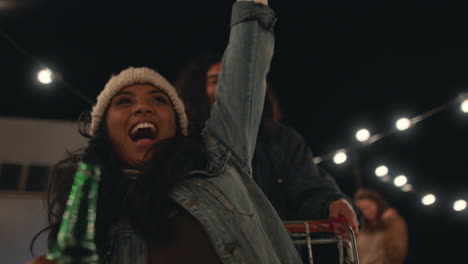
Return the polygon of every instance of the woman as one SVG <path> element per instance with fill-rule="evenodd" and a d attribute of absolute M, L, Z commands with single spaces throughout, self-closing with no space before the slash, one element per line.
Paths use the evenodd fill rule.
<path fill-rule="evenodd" d="M 188 134 L 188 124 L 183 105 L 172 86 L 159 74 L 147 68 L 130 68 L 111 78 L 99 96 L 91 114 L 91 120 L 87 130 L 90 140 L 89 146 L 84 152 L 69 159 L 62 164 L 74 163 L 77 159 L 99 164 L 102 169 L 102 181 L 100 187 L 96 228 L 96 239 L 102 260 L 113 263 L 301 263 L 300 259 L 279 217 L 252 179 L 251 162 L 264 99 L 266 77 L 273 50 L 273 35 L 271 30 L 275 20 L 273 12 L 266 6 L 266 0 L 257 0 L 262 3 L 239 1 L 233 5 L 230 41 L 223 58 L 223 67 L 225 71 L 221 76 L 215 104 L 202 132 L 194 135 Z M 58 176 L 52 187 L 52 192 L 57 194 L 50 210 L 52 217 L 50 237 L 53 242 L 67 196 L 63 186 L 71 186 L 71 177 Z"/>
<path fill-rule="evenodd" d="M 395 209 L 391 208 L 381 195 L 374 190 L 364 189 L 360 189 L 355 194 L 355 201 L 358 207 L 362 210 L 364 217 L 364 223 L 357 241 L 360 263 L 365 264 L 403 264 L 407 253 L 408 241 L 408 237 L 406 224 L 403 218 L 399 215 Z"/>

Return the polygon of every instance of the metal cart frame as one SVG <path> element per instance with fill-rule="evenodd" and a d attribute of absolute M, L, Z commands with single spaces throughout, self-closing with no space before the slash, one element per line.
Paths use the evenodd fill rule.
<path fill-rule="evenodd" d="M 341 218 L 339 223 L 333 223 L 329 218 L 328 220 L 298 221 L 283 221 L 284 225 L 289 233 L 295 245 L 307 246 L 309 263 L 313 264 L 312 245 L 317 244 L 337 244 L 339 255 L 339 263 L 341 264 L 345 263 L 350 264 L 359 264 L 359 261 L 355 236 L 354 232 L 350 226 Z M 335 233 L 335 225 L 343 225 L 349 234 L 349 239 Z M 331 233 L 333 236 L 329 238 L 311 238 L 311 233 L 318 233 L 321 232 Z"/>

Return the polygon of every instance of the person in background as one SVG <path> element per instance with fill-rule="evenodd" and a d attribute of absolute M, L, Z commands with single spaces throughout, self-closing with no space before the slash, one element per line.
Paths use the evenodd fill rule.
<path fill-rule="evenodd" d="M 73 177 L 74 168 L 79 161 L 100 165 L 101 172 L 96 221 L 96 240 L 101 262 L 114 264 L 129 263 L 136 264 L 177 263 L 262 263 L 266 264 L 301 263 L 300 258 L 281 220 L 265 196 L 253 180 L 251 166 L 266 88 L 265 81 L 273 54 L 274 38 L 272 29 L 276 19 L 266 0 L 236 1 L 232 10 L 230 41 L 224 54 L 223 67 L 229 69 L 219 77 L 217 101 L 202 131 L 191 131 L 188 127 L 188 121 L 183 104 L 172 85 L 158 73 L 148 68 L 129 68 L 111 77 L 98 97 L 89 119 L 84 124 L 84 134 L 89 138 L 88 147 L 60 163 L 59 167 L 70 168 L 71 173 L 56 170 L 51 180 L 49 212 L 50 219 L 49 238 L 52 245 L 56 239 Z M 32 263 L 47 263 L 44 259 L 38 258 Z"/>
<path fill-rule="evenodd" d="M 266 97 L 252 164 L 253 178 L 275 208 L 282 220 L 315 219 L 330 218 L 337 222 L 340 215 L 345 217 L 357 235 L 358 233 L 358 220 L 351 200 L 343 193 L 332 178 L 312 162 L 313 155 L 303 138 L 296 130 L 281 123 L 281 113 L 278 102 L 271 88 L 267 85 Z M 174 83 L 177 90 L 185 104 L 189 116 L 197 130 L 203 129 L 202 125 L 209 117 L 211 107 L 216 104 L 218 96 L 217 85 L 222 79 L 222 70 L 219 56 L 209 53 L 194 58 L 183 68 Z"/>
<path fill-rule="evenodd" d="M 366 189 L 360 189 L 355 192 L 354 198 L 355 202 L 363 213 L 363 225 L 361 229 L 359 237 L 357 238 L 358 252 L 361 264 L 400 264 L 404 263 L 407 254 L 408 242 L 408 235 L 406 222 L 398 213 L 395 208 L 390 207 L 387 201 L 379 193 L 374 190 Z"/>

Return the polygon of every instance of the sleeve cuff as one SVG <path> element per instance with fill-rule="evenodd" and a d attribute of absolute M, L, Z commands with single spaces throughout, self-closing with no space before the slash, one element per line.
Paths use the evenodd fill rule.
<path fill-rule="evenodd" d="M 321 194 L 320 197 L 314 196 L 304 200 L 301 203 L 301 205 L 296 212 L 294 217 L 297 219 L 305 220 L 310 220 L 327 219 L 329 215 L 329 207 L 330 203 L 334 201 L 342 198 L 346 198 L 345 194 L 337 193 L 329 193 L 327 194 Z"/>
<path fill-rule="evenodd" d="M 272 30 L 277 19 L 273 10 L 267 6 L 256 2 L 248 1 L 237 1 L 233 6 L 232 12 L 231 23 L 231 27 L 242 22 L 252 20 L 257 20 L 265 29 Z"/>

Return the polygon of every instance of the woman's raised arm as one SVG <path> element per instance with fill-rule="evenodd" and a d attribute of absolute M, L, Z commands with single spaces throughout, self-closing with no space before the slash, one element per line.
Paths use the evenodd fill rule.
<path fill-rule="evenodd" d="M 233 5 L 231 21 L 231 31 L 228 45 L 223 56 L 215 102 L 211 110 L 211 116 L 206 124 L 205 131 L 229 148 L 246 166 L 250 167 L 253 154 L 259 125 L 262 113 L 266 86 L 266 78 L 269 68 L 273 52 L 274 40 L 272 29 L 276 20 L 274 13 L 267 5 L 267 0 L 259 0 L 255 1 L 238 1 Z"/>

